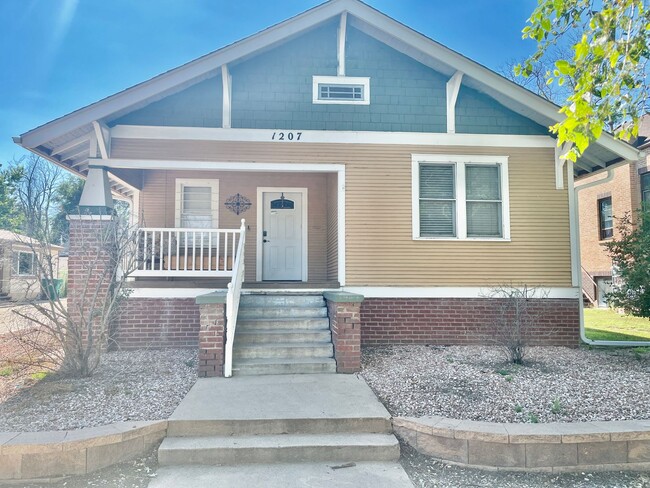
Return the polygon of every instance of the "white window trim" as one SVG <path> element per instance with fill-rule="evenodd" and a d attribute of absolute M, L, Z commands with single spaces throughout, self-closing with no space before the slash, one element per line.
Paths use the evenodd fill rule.
<path fill-rule="evenodd" d="M 370 105 L 370 77 L 364 77 L 332 76 L 315 76 L 313 78 L 313 95 L 312 102 L 315 104 L 342 104 L 365 105 Z M 319 99 L 319 84 L 344 85 L 362 85 L 364 96 L 362 100 L 339 100 L 327 99 L 325 100 Z"/>
<path fill-rule="evenodd" d="M 26 250 L 13 250 L 12 265 L 12 274 L 17 277 L 26 278 L 36 277 L 36 266 L 37 268 L 36 256 L 34 252 Z M 31 265 L 32 273 L 20 273 L 20 254 L 27 254 L 31 256 Z"/>
<path fill-rule="evenodd" d="M 412 240 L 463 241 L 490 241 L 507 242 L 511 240 L 510 227 L 509 184 L 508 156 L 463 155 L 423 154 L 412 154 Z M 433 164 L 455 164 L 456 204 L 456 237 L 421 237 L 420 233 L 419 190 L 419 164 Z M 502 237 L 467 237 L 467 230 L 465 172 L 465 171 L 465 164 L 481 164 L 492 165 L 497 164 L 500 168 L 500 175 L 502 206 Z"/>
<path fill-rule="evenodd" d="M 212 228 L 219 229 L 219 179 L 202 179 L 176 178 L 175 183 L 175 227 L 179 228 L 181 224 L 182 190 L 183 186 L 210 187 L 212 190 L 212 200 L 211 204 L 212 216 Z"/>

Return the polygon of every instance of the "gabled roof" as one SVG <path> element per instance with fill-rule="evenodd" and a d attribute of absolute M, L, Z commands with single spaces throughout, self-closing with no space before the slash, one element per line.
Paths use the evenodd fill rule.
<path fill-rule="evenodd" d="M 562 119 L 557 106 L 485 67 L 417 32 L 358 0 L 331 0 L 301 14 L 146 81 L 31 130 L 14 139 L 20 145 L 82 176 L 86 171 L 90 140 L 94 132 L 93 121 L 108 121 L 186 88 L 218 73 L 222 65 L 236 62 L 280 44 L 347 12 L 350 25 L 439 72 L 451 76 L 458 71 L 464 73 L 463 84 L 486 94 L 510 109 L 542 125 L 548 126 Z M 609 134 L 604 135 L 590 147 L 580 162 L 583 172 L 601 168 L 614 160 L 638 158 L 638 151 L 626 143 L 618 140 Z M 122 187 L 123 192 L 128 193 L 128 188 Z M 117 184 L 114 189 L 121 190 Z"/>
<path fill-rule="evenodd" d="M 0 241 L 7 241 L 22 244 L 26 246 L 31 246 L 34 242 L 37 246 L 40 243 L 27 236 L 13 232 L 8 230 L 0 229 Z M 61 250 L 64 248 L 62 246 L 51 244 L 50 247 L 56 250 Z"/>

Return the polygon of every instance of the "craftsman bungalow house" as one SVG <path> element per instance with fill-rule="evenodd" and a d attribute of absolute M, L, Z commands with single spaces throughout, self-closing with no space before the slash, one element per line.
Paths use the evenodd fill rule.
<path fill-rule="evenodd" d="M 131 274 L 133 288 L 114 336 L 121 346 L 200 346 L 202 375 L 229 374 L 233 355 L 235 372 L 329 371 L 334 368 L 333 354 L 340 372 L 358 369 L 360 344 L 423 343 L 484 343 L 490 339 L 489 325 L 496 301 L 486 298 L 492 285 L 503 284 L 542 286 L 547 294 L 537 299 L 545 314 L 537 335 L 540 343 L 578 344 L 580 265 L 573 187 L 574 171 L 591 172 L 618 158 L 637 159 L 637 150 L 605 133 L 575 165 L 566 163 L 546 127 L 559 119 L 557 107 L 482 66 L 356 0 L 332 0 L 288 20 L 28 132 L 15 139 L 18 144 L 87 179 L 80 206 L 90 214 L 112 205 L 111 193 L 130 199 L 141 227 L 138 266 Z M 87 216 L 73 221 L 71 240 L 82 227 L 96 225 L 106 216 Z M 71 242 L 70 266 L 75 258 Z"/>

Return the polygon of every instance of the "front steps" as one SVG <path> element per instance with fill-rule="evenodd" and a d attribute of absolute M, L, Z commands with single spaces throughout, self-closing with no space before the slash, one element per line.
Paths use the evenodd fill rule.
<path fill-rule="evenodd" d="M 229 378 L 199 379 L 168 421 L 168 435 L 158 450 L 159 469 L 156 478 L 151 481 L 149 488 L 258 487 L 326 487 L 349 486 L 375 488 L 404 488 L 413 486 L 398 462 L 400 454 L 398 441 L 392 433 L 391 417 L 362 379 L 352 375 L 318 375 L 301 375 L 246 376 Z"/>
<path fill-rule="evenodd" d="M 321 294 L 245 294 L 241 296 L 233 352 L 233 375 L 252 375 L 314 373 L 336 373 L 336 366 L 325 300 Z"/>
<path fill-rule="evenodd" d="M 375 433 L 353 434 L 295 434 L 212 437 L 178 437 L 165 439 L 158 452 L 158 461 L 161 466 L 180 465 L 229 465 L 275 463 L 305 463 L 325 461 L 335 463 L 370 461 L 386 462 L 399 460 L 399 443 L 393 435 Z"/>

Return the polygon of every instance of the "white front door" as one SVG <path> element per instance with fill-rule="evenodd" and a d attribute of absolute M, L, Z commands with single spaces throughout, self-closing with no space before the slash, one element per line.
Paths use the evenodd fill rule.
<path fill-rule="evenodd" d="M 302 201 L 302 193 L 288 191 L 286 192 L 263 192 L 262 259 L 262 279 L 269 281 L 298 281 L 302 279 L 303 254 Z"/>

